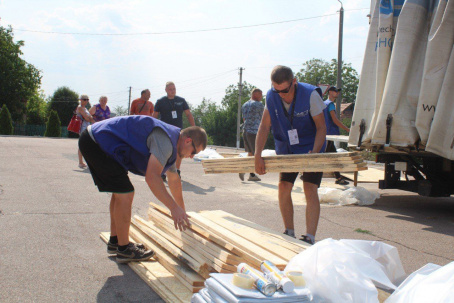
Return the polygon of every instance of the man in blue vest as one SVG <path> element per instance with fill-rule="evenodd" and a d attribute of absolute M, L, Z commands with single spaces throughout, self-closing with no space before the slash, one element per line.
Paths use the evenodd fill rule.
<path fill-rule="evenodd" d="M 145 177 L 146 182 L 153 193 L 170 210 L 176 229 L 183 230 L 190 224 L 186 213 L 182 192 L 182 185 L 175 166 L 177 156 L 183 158 L 190 158 L 207 147 L 207 133 L 200 127 L 194 126 L 182 129 L 165 123 L 149 116 L 135 115 L 131 116 L 116 117 L 96 123 L 87 128 L 81 135 L 79 141 L 79 147 L 88 165 L 95 184 L 100 192 L 108 192 L 112 193 L 110 204 L 111 234 L 107 248 L 108 254 L 116 254 L 117 262 L 122 263 L 147 260 L 155 254 L 152 250 L 146 250 L 142 244 L 133 244 L 129 242 L 129 228 L 131 221 L 131 213 L 134 194 L 134 188 L 128 176 L 128 171 Z M 171 195 L 166 189 L 160 175 L 167 172 L 169 179 L 168 183 Z"/>
<path fill-rule="evenodd" d="M 323 111 L 325 106 L 321 97 L 321 92 L 320 88 L 304 83 L 298 82 L 294 76 L 292 70 L 288 67 L 278 65 L 273 70 L 271 74 L 272 87 L 268 92 L 266 98 L 266 105 L 259 128 L 256 140 L 255 167 L 256 172 L 260 174 L 266 174 L 265 164 L 261 155 L 271 127 L 275 142 L 275 149 L 277 154 L 300 154 L 325 152 L 326 126 Z M 319 172 L 309 173 L 305 171 L 302 175 L 304 192 L 306 199 L 306 234 L 299 239 L 311 244 L 315 243 L 315 238 L 320 212 L 320 205 L 318 195 L 318 190 L 323 174 Z M 280 173 L 278 192 L 279 204 L 285 227 L 285 234 L 295 237 L 293 217 L 294 213 L 291 192 L 298 173 Z"/>
<path fill-rule="evenodd" d="M 348 132 L 351 130 L 347 127 L 338 119 L 336 115 L 336 111 L 334 102 L 337 98 L 341 89 L 336 88 L 335 86 L 331 86 L 328 90 L 328 99 L 323 102 L 327 106 L 324 110 L 325 120 L 327 127 L 327 135 L 340 135 L 339 127 Z M 338 172 L 334 172 L 335 177 L 336 179 L 335 184 L 346 185 L 350 183 Z M 326 152 L 336 152 L 336 148 L 333 141 L 327 141 Z"/>

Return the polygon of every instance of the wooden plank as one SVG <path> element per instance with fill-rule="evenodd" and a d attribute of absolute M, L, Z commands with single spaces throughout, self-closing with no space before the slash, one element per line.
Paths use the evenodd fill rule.
<path fill-rule="evenodd" d="M 262 158 L 265 160 L 274 160 L 272 159 L 281 160 L 290 160 L 309 159 L 313 160 L 320 159 L 323 161 L 326 161 L 326 159 L 330 159 L 346 157 L 352 157 L 361 155 L 357 152 L 343 152 L 339 153 L 321 153 L 299 154 L 280 155 L 272 156 L 266 156 Z M 202 163 L 219 162 L 219 163 L 223 162 L 236 161 L 247 161 L 247 159 L 254 159 L 254 157 L 239 157 L 241 158 L 227 159 L 206 159 L 202 160 Z"/>
<path fill-rule="evenodd" d="M 205 227 L 200 226 L 195 222 L 191 220 L 191 229 L 196 232 L 202 235 L 206 238 L 212 241 L 234 254 L 243 259 L 243 261 L 256 268 L 259 269 L 261 263 L 264 259 L 259 259 L 238 247 L 235 246 L 227 240 L 225 238 L 223 235 L 220 235 L 209 232 Z M 149 213 L 153 211 L 158 211 L 169 216 L 170 218 L 170 212 L 168 209 L 156 204 L 150 202 L 150 206 L 153 207 L 149 209 Z"/>
<path fill-rule="evenodd" d="M 221 217 L 234 223 L 237 223 L 254 229 L 260 232 L 265 237 L 274 237 L 275 241 L 279 241 L 279 245 L 287 248 L 297 253 L 298 253 L 312 246 L 311 245 L 296 239 L 255 223 L 242 218 L 236 216 L 230 213 L 220 210 L 214 211 L 203 211 L 206 212 L 215 213 L 216 215 Z"/>
<path fill-rule="evenodd" d="M 342 160 L 330 161 L 312 161 L 308 160 L 302 161 L 297 161 L 293 160 L 289 161 L 288 160 L 284 161 L 272 160 L 274 161 L 266 161 L 265 164 L 268 167 L 286 166 L 294 165 L 298 167 L 328 165 L 345 165 L 343 166 L 352 165 L 358 165 L 362 163 L 365 163 L 363 159 L 340 159 Z M 230 161 L 231 162 L 219 163 L 214 163 L 204 164 L 203 167 L 205 169 L 216 168 L 220 167 L 225 168 L 246 167 L 251 168 L 249 167 L 254 167 L 255 163 L 254 161 L 242 161 L 238 162 Z"/>
<path fill-rule="evenodd" d="M 199 226 L 194 222 L 192 222 L 190 229 L 193 231 L 198 233 L 206 238 L 238 256 L 243 257 L 243 251 L 234 246 L 223 238 L 212 234 L 206 231 L 203 227 Z M 150 202 L 151 209 L 149 209 L 149 212 L 154 210 L 159 212 L 171 218 L 170 211 L 166 208 L 157 204 Z"/>
<path fill-rule="evenodd" d="M 164 284 L 160 282 L 158 278 L 155 276 L 146 268 L 139 262 L 133 262 L 130 266 L 136 274 L 150 286 L 165 302 L 188 302 L 179 298 L 170 291 Z M 154 262 L 158 264 L 160 262 Z"/>
<path fill-rule="evenodd" d="M 245 251 L 252 256 L 262 261 L 268 260 L 275 264 L 278 268 L 282 269 L 288 264 L 285 260 L 254 244 L 250 241 L 241 237 L 225 228 L 206 218 L 197 213 L 193 212 L 189 212 L 188 214 L 191 218 L 191 220 L 210 231 L 216 234 L 224 237 L 228 239 L 231 243 Z"/>
<path fill-rule="evenodd" d="M 155 258 L 168 270 L 178 278 L 190 291 L 194 291 L 196 287 L 200 287 L 204 286 L 205 279 L 193 270 L 166 251 L 157 244 L 150 239 L 139 229 L 135 226 L 131 224 L 130 231 L 131 237 L 135 240 L 144 244 L 146 247 L 154 250 L 156 254 Z"/>
<path fill-rule="evenodd" d="M 155 212 L 149 212 L 150 217 L 153 222 L 168 232 L 173 234 L 177 238 L 189 244 L 193 247 L 199 248 L 199 247 L 210 254 L 213 258 L 217 258 L 223 262 L 234 265 L 238 265 L 240 263 L 244 261 L 244 260 L 228 251 L 215 243 L 214 243 L 195 232 L 188 229 L 184 231 L 175 230 L 173 222 L 171 219 L 159 212 L 153 211 Z"/>
<path fill-rule="evenodd" d="M 173 234 L 166 229 L 164 229 L 159 226 L 154 224 L 150 221 L 146 221 L 138 217 L 135 217 L 136 221 L 143 231 L 145 231 L 144 227 L 145 228 L 150 228 L 164 237 L 169 241 L 195 259 L 200 262 L 207 264 L 218 272 L 223 273 L 232 273 L 237 271 L 236 266 L 226 263 L 216 258 L 205 251 L 201 245 L 192 245 L 187 242 L 185 242 L 181 239 L 176 238 Z"/>
<path fill-rule="evenodd" d="M 286 157 L 284 158 L 280 157 L 276 157 L 265 159 L 264 157 L 265 163 L 269 164 L 274 163 L 298 163 L 302 164 L 313 163 L 346 163 L 361 162 L 364 160 L 361 155 L 357 155 L 350 157 L 333 157 L 330 155 L 335 155 L 335 153 L 329 153 L 325 154 L 325 158 L 319 158 L 315 159 L 292 157 Z M 204 167 L 209 167 L 219 165 L 235 165 L 239 163 L 243 164 L 250 163 L 254 161 L 254 157 L 239 157 L 241 158 L 221 159 L 215 159 L 203 160 L 202 163 Z"/>
<path fill-rule="evenodd" d="M 274 167 L 266 167 L 266 172 L 270 173 L 271 172 L 331 172 L 335 171 L 342 172 L 351 172 L 358 171 L 367 170 L 367 164 L 364 162 L 364 166 L 350 165 L 345 166 L 343 165 L 323 165 L 311 167 L 282 166 Z M 255 167 L 240 167 L 223 170 L 222 168 L 214 169 L 205 169 L 205 174 L 224 173 L 246 173 L 255 171 Z"/>
<path fill-rule="evenodd" d="M 349 137 L 350 136 L 340 135 L 326 135 L 326 139 L 327 141 L 342 142 L 348 143 Z"/>
<path fill-rule="evenodd" d="M 134 217 L 131 222 L 137 227 L 145 234 L 158 244 L 164 249 L 175 257 L 182 262 L 187 265 L 206 279 L 209 277 L 210 267 L 205 263 L 201 263 L 199 258 L 196 259 L 192 256 L 183 251 L 176 246 L 161 235 L 150 228 L 139 226 Z"/>
<path fill-rule="evenodd" d="M 217 224 L 246 239 L 257 245 L 288 262 L 297 254 L 296 252 L 280 245 L 279 241 L 275 238 L 271 237 L 267 237 L 262 233 L 256 229 L 240 224 L 230 221 L 226 219 L 221 216 L 216 214 L 216 212 L 201 212 L 202 216 L 217 223 Z M 300 251 L 304 250 L 302 247 Z"/>
<path fill-rule="evenodd" d="M 157 261 L 147 261 L 143 262 L 131 262 L 127 264 L 163 299 L 167 302 L 188 302 L 192 296 L 193 292 L 188 290 L 183 283 L 182 283 L 161 264 Z M 99 237 L 106 243 L 108 242 L 110 236 L 110 232 L 102 232 Z M 204 287 L 201 286 L 194 289 L 194 292 L 197 292 Z M 132 238 L 131 242 L 135 242 Z"/>

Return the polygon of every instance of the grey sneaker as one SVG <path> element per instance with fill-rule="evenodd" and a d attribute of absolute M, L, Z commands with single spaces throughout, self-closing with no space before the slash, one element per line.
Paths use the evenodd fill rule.
<path fill-rule="evenodd" d="M 117 252 L 118 244 L 114 244 L 109 241 L 107 244 L 107 253 L 110 254 L 117 254 Z M 145 249 L 145 246 L 141 243 L 134 243 L 135 246 L 142 249 Z"/>
<path fill-rule="evenodd" d="M 258 176 L 254 175 L 250 175 L 248 179 L 248 181 L 261 181 L 261 180 Z"/>
<path fill-rule="evenodd" d="M 132 243 L 129 243 L 128 247 L 123 251 L 119 251 L 117 248 L 117 254 L 116 261 L 119 263 L 127 263 L 133 261 L 145 261 L 151 258 L 156 254 L 153 250 L 147 250 L 138 247 Z"/>
<path fill-rule="evenodd" d="M 309 244 L 313 245 L 315 242 L 312 241 L 310 237 L 306 235 L 302 235 L 299 240 L 300 240 Z"/>
<path fill-rule="evenodd" d="M 239 173 L 239 178 L 242 180 L 240 181 L 244 181 L 244 179 L 245 173 Z"/>

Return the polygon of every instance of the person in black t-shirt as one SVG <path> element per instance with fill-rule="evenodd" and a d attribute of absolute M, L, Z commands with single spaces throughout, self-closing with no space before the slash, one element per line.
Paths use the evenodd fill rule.
<path fill-rule="evenodd" d="M 152 117 L 156 118 L 160 118 L 163 122 L 182 128 L 183 126 L 183 112 L 185 113 L 191 126 L 195 126 L 194 118 L 185 99 L 176 95 L 176 88 L 173 82 L 170 81 L 166 83 L 165 92 L 166 90 L 167 95 L 157 100 L 155 105 L 154 110 Z M 180 176 L 181 158 L 177 158 L 176 163 L 177 171 Z M 162 177 L 165 182 L 166 176 L 164 174 Z"/>

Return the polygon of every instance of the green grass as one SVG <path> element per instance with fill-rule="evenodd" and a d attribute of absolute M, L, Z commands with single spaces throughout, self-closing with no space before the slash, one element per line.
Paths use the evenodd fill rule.
<path fill-rule="evenodd" d="M 354 230 L 356 232 L 366 234 L 373 235 L 373 234 L 372 232 L 368 230 L 364 230 L 360 228 L 358 228 Z"/>

